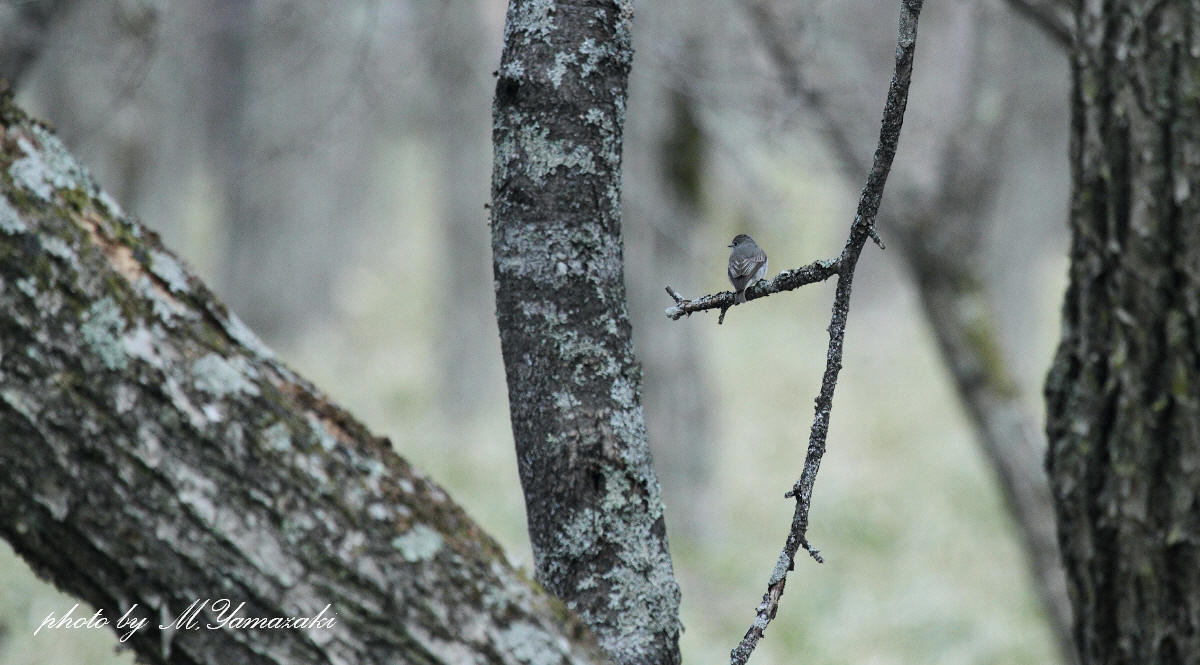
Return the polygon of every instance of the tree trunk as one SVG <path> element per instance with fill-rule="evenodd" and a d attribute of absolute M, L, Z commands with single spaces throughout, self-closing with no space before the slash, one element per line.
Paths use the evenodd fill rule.
<path fill-rule="evenodd" d="M 499 372 L 492 306 L 489 236 L 485 206 L 489 178 L 487 152 L 490 124 L 482 112 L 490 100 L 486 68 L 495 62 L 478 57 L 479 45 L 484 42 L 483 5 L 479 0 L 451 0 L 420 5 L 424 51 L 429 60 L 436 103 L 433 109 L 437 124 L 428 130 L 436 138 L 437 184 L 437 226 L 441 232 L 440 289 L 454 294 L 454 306 L 440 308 L 437 334 L 438 374 L 438 405 L 445 417 L 460 422 L 477 417 L 479 410 L 478 394 Z M 486 384 L 480 375 L 490 377 Z"/>
<path fill-rule="evenodd" d="M 624 286 L 620 222 L 620 171 L 625 102 L 631 58 L 629 1 L 569 3 L 512 0 L 509 5 L 493 115 L 492 241 L 498 318 L 515 441 L 538 579 L 586 620 L 616 663 L 678 663 L 679 594 L 667 548 L 662 503 L 646 440 L 641 399 L 641 371 L 633 353 Z"/>
<path fill-rule="evenodd" d="M 123 215 L 49 130 L 31 122 L 4 95 L 0 97 L 0 486 L 0 534 L 43 576 L 101 610 L 111 626 L 128 610 L 149 622 L 126 641 L 145 663 L 601 663 L 604 659 L 577 620 L 508 565 L 500 549 L 444 493 L 315 388 L 282 365 L 150 232 Z M 310 617 L 321 612 L 335 624 L 301 630 L 209 629 L 222 598 L 245 604 L 238 617 Z M 196 600 L 207 603 L 194 631 L 169 625 Z"/>
<path fill-rule="evenodd" d="M 70 9 L 72 3 L 64 0 L 28 0 L 20 2 L 7 2 L 0 4 L 0 78 L 6 78 L 12 86 L 18 85 L 25 73 L 36 61 L 45 46 L 48 35 L 57 17 Z"/>
<path fill-rule="evenodd" d="M 698 127 L 689 99 L 649 73 L 644 85 L 633 84 L 639 91 L 635 114 L 627 128 L 631 138 L 625 161 L 624 211 L 639 223 L 625 228 L 629 242 L 626 265 L 629 282 L 652 285 L 692 271 L 689 261 L 705 226 L 703 172 L 708 140 Z M 647 431 L 669 512 L 668 523 L 683 528 L 673 534 L 675 545 L 705 541 L 714 531 L 713 508 L 714 417 L 712 412 L 715 396 L 709 381 L 702 339 L 692 326 L 659 324 L 663 309 L 661 289 L 631 289 L 629 305 L 633 320 L 656 322 L 635 330 L 634 340 L 643 368 Z M 687 67 L 697 66 L 696 49 L 678 48 L 656 56 L 686 58 Z M 639 26 L 653 28 L 646 20 L 649 10 L 638 16 Z M 694 32 L 696 27 L 673 24 L 669 29 Z M 662 22 L 662 8 L 654 9 Z M 717 278 L 724 265 L 717 265 Z"/>
<path fill-rule="evenodd" d="M 1200 8 L 1184 0 L 1145 3 L 1120 0 L 1111 3 L 1080 3 L 1073 61 L 1072 159 L 1074 172 L 1070 281 L 1063 310 L 1063 336 L 1047 382 L 1049 451 L 1048 462 L 1059 520 L 1059 534 L 1076 618 L 1075 638 L 1083 664 L 1200 664 L 1200 183 Z"/>

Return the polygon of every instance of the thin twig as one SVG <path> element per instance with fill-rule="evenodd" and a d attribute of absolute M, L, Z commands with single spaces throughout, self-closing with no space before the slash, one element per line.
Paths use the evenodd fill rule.
<path fill-rule="evenodd" d="M 746 289 L 746 301 L 765 297 L 774 293 L 796 289 L 805 285 L 826 280 L 838 273 L 841 258 L 819 260 L 802 267 L 783 271 L 770 280 L 762 280 Z M 666 290 L 676 304 L 665 309 L 665 315 L 674 320 L 693 313 L 718 308 L 722 310 L 721 319 L 726 311 L 734 305 L 734 293 L 730 291 L 719 292 L 694 299 L 686 299 L 668 284 Z"/>
<path fill-rule="evenodd" d="M 763 600 L 756 609 L 756 617 L 739 645 L 731 651 L 731 665 L 745 665 L 770 621 L 775 617 L 785 584 L 787 572 L 793 569 L 796 552 L 802 547 L 818 562 L 822 559 L 806 538 L 813 485 L 825 450 L 833 393 L 841 366 L 842 350 L 854 269 L 865 242 L 871 235 L 886 181 L 898 144 L 911 78 L 917 26 L 922 0 L 901 0 L 895 70 L 889 90 L 873 165 L 861 194 L 856 215 L 838 265 L 838 284 L 834 299 L 826 367 L 817 401 L 804 468 L 801 476 L 788 495 L 797 501 L 792 523 L 784 548 L 772 572 Z"/>

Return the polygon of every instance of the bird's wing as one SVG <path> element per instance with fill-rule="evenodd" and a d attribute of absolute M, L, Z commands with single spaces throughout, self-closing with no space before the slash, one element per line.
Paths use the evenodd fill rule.
<path fill-rule="evenodd" d="M 763 255 L 761 264 L 757 271 L 753 277 L 754 281 L 760 280 L 765 278 L 768 268 L 768 264 L 767 259 Z"/>
<path fill-rule="evenodd" d="M 759 261 L 754 257 L 747 258 L 737 259 L 731 260 L 729 264 L 728 273 L 731 279 L 750 277 L 759 267 Z"/>

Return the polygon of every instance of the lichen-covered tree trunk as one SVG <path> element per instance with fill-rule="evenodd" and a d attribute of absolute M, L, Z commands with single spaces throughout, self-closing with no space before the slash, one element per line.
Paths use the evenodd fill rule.
<path fill-rule="evenodd" d="M 508 386 L 511 416 L 538 579 L 584 618 L 616 663 L 678 663 L 679 595 L 667 548 L 662 503 L 647 444 L 640 398 L 641 371 L 633 352 L 625 295 L 620 225 L 620 169 L 625 103 L 631 57 L 631 0 L 569 2 L 514 0 L 509 4 L 493 114 L 492 246 L 499 328 Z"/>
<path fill-rule="evenodd" d="M 507 564 L 501 550 L 443 492 L 312 386 L 282 365 L 150 232 L 121 213 L 50 131 L 29 121 L 0 94 L 0 535 L 43 576 L 102 611 L 111 626 L 127 611 L 149 623 L 126 641 L 144 663 L 226 664 L 231 663 L 448 663 L 601 663 L 605 658 L 577 619 Z M 310 617 L 323 611 L 335 624 L 310 629 L 205 629 L 217 616 L 206 611 L 194 631 L 170 625 L 193 601 L 246 603 L 240 617 Z"/>
<path fill-rule="evenodd" d="M 1063 310 L 1063 337 L 1047 382 L 1049 451 L 1048 462 L 1059 520 L 1059 533 L 1076 620 L 1075 639 L 1083 664 L 1200 664 L 1200 30 L 1200 7 L 1188 0 L 1117 1 L 1079 4 L 1073 59 L 1072 161 L 1074 174 L 1070 281 Z"/>

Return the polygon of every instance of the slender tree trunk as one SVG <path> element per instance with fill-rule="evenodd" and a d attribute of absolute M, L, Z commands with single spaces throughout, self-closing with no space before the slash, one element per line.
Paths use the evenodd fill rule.
<path fill-rule="evenodd" d="M 691 100 L 658 79 L 650 78 L 639 88 L 637 108 L 642 116 L 628 126 L 632 140 L 626 153 L 624 200 L 626 213 L 639 223 L 625 227 L 630 243 L 626 264 L 630 283 L 655 284 L 688 272 L 688 261 L 704 226 L 703 175 L 707 139 L 697 125 Z M 662 290 L 644 289 L 629 294 L 632 319 L 657 322 L 635 330 L 635 344 L 644 368 L 647 428 L 671 523 L 682 527 L 687 533 L 674 532 L 674 542 L 679 545 L 681 536 L 689 542 L 703 541 L 713 530 L 712 479 L 714 422 L 711 412 L 715 397 L 708 380 L 702 340 L 692 327 L 657 323 L 662 315 Z M 673 49 L 670 54 L 686 57 L 699 49 Z M 639 26 L 646 26 L 645 13 L 638 16 Z M 718 279 L 723 265 L 716 266 Z M 685 29 L 674 23 L 670 29 Z"/>
<path fill-rule="evenodd" d="M 143 663 L 191 665 L 241 663 L 447 663 L 600 663 L 605 659 L 576 618 L 510 566 L 498 546 L 437 487 L 314 387 L 280 363 L 147 229 L 124 216 L 50 131 L 27 120 L 7 95 L 0 97 L 0 534 L 42 576 L 101 610 L 112 628 L 124 612 L 149 622 L 125 641 Z M 308 629 L 208 629 L 222 598 L 245 603 L 240 618 L 309 617 L 322 613 L 336 622 Z M 196 601 L 206 602 L 196 630 L 172 628 L 173 619 Z"/>
<path fill-rule="evenodd" d="M 484 384 L 480 375 L 498 370 L 491 294 L 486 199 L 489 180 L 487 146 L 490 126 L 487 117 L 480 112 L 489 102 L 485 65 L 494 65 L 478 57 L 479 43 L 485 43 L 481 1 L 475 0 L 448 0 L 422 5 L 425 28 L 422 35 L 432 71 L 432 80 L 437 99 L 435 128 L 438 168 L 437 225 L 442 235 L 441 290 L 454 294 L 454 307 L 440 307 L 437 340 L 439 363 L 438 404 L 446 418 L 462 422 L 478 414 L 478 394 Z"/>
<path fill-rule="evenodd" d="M 51 27 L 58 16 L 70 9 L 72 3 L 61 0 L 24 0 L 20 2 L 0 2 L 0 78 L 6 78 L 12 86 L 16 86 L 30 67 L 34 64 L 45 46 Z"/>
<path fill-rule="evenodd" d="M 1107 3 L 1080 3 L 1074 48 L 1072 146 L 1074 177 L 1070 281 L 1063 310 L 1063 337 L 1047 381 L 1049 450 L 1048 462 L 1059 520 L 1059 534 L 1076 618 L 1075 638 L 1083 664 L 1200 664 L 1200 31 L 1200 6 L 1183 0 L 1150 3 L 1119 0 Z"/>
<path fill-rule="evenodd" d="M 633 352 L 624 286 L 620 222 L 620 172 L 625 103 L 631 57 L 632 2 L 539 2 L 514 0 L 509 4 L 493 114 L 495 159 L 492 186 L 492 240 L 498 321 L 509 392 L 510 410 L 538 579 L 584 618 L 616 663 L 678 663 L 679 594 L 667 548 L 662 503 L 646 440 L 641 401 L 641 370 Z"/>

